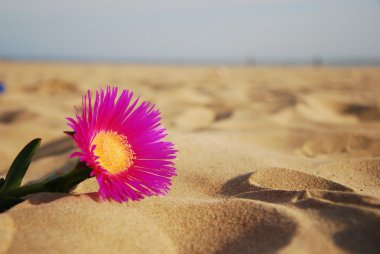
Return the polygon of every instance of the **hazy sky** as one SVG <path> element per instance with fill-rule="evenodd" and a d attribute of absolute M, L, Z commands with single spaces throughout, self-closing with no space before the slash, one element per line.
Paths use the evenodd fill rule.
<path fill-rule="evenodd" d="M 310 58 L 317 55 L 327 58 L 380 58 L 380 1 L 372 0 L 206 0 L 103 0 L 0 0 L 0 56 L 11 57 L 44 58 L 123 59 L 183 59 L 188 61 L 196 59 L 232 59 L 243 60 L 254 56 L 258 59 L 271 58 L 277 59 L 294 58 Z"/>

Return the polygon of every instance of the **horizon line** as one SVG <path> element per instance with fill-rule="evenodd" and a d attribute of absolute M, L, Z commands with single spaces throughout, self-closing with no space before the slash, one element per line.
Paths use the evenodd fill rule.
<path fill-rule="evenodd" d="M 120 58 L 106 57 L 82 57 L 42 56 L 10 56 L 0 55 L 0 61 L 51 62 L 64 62 L 87 63 L 98 63 L 150 65 L 226 65 L 261 66 L 265 65 L 284 66 L 336 66 L 380 66 L 380 56 L 368 57 L 329 57 L 329 58 L 320 56 L 308 57 L 247 57 L 247 59 L 222 57 L 218 58 L 196 58 L 192 59 L 186 58 L 171 58 L 167 57 L 157 58 L 135 57 L 124 57 Z"/>

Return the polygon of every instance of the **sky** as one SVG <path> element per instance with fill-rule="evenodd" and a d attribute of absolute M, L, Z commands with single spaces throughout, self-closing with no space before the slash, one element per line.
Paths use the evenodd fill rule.
<path fill-rule="evenodd" d="M 99 60 L 133 61 L 140 60 L 193 62 L 202 61 L 222 61 L 241 62 L 254 60 L 264 62 L 269 60 L 310 59 L 317 57 L 325 59 L 380 59 L 380 0 L 218 0 L 64 0 L 0 0 L 0 58 L 34 59 Z"/>

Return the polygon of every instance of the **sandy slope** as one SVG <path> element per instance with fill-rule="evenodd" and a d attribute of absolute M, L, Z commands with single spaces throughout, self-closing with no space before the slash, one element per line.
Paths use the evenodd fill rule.
<path fill-rule="evenodd" d="M 25 182 L 38 179 L 54 169 L 69 169 L 76 161 L 67 161 L 67 155 L 74 149 L 71 141 L 61 133 L 67 129 L 64 117 L 73 115 L 73 105 L 80 105 L 82 93 L 88 88 L 98 88 L 100 84 L 112 84 L 133 90 L 144 99 L 154 101 L 162 111 L 164 122 L 169 131 L 169 139 L 175 143 L 180 152 L 177 159 L 178 175 L 169 195 L 121 205 L 114 203 L 100 203 L 96 194 L 97 186 L 93 178 L 81 184 L 74 194 L 57 194 L 45 193 L 32 196 L 29 200 L 0 215 L 0 253 L 278 253 L 380 253 L 380 69 L 358 68 L 267 68 L 145 67 L 118 65 L 46 64 L 1 62 L 0 67 L 0 78 L 6 85 L 7 92 L 0 96 L 0 173 L 4 175 L 13 158 L 24 144 L 36 137 L 43 137 L 43 144 L 28 173 Z"/>

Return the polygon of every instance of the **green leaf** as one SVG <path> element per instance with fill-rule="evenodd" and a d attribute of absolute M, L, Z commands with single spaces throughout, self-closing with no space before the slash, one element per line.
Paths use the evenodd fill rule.
<path fill-rule="evenodd" d="M 64 131 L 65 134 L 71 137 L 73 137 L 76 133 L 77 132 L 71 131 Z"/>
<path fill-rule="evenodd" d="M 0 196 L 1 197 L 0 208 L 0 213 L 1 213 L 20 203 L 24 201 L 23 199 L 14 197 L 6 196 Z"/>
<path fill-rule="evenodd" d="M 0 190 L 5 181 L 4 178 L 1 178 L 0 181 Z"/>
<path fill-rule="evenodd" d="M 18 188 L 21 184 L 23 178 L 31 162 L 32 158 L 36 152 L 41 142 L 41 138 L 37 138 L 28 143 L 20 152 L 15 159 L 12 164 L 6 176 L 4 183 L 1 187 L 0 191 L 0 195 L 5 194 L 11 190 Z"/>

